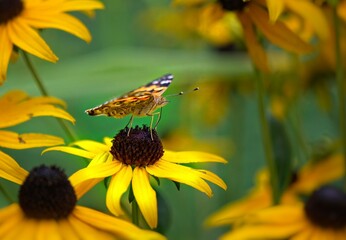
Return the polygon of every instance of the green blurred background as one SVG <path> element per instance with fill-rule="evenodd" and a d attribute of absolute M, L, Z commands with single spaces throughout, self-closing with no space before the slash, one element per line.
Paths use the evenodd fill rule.
<path fill-rule="evenodd" d="M 84 110 L 93 107 L 133 89 L 167 73 L 172 73 L 175 77 L 173 82 L 165 94 L 167 95 L 190 90 L 199 85 L 200 90 L 183 96 L 169 98 L 170 103 L 163 109 L 163 115 L 157 131 L 164 141 L 164 147 L 173 150 L 200 150 L 219 154 L 229 161 L 228 165 L 216 164 L 201 164 L 196 166 L 213 171 L 223 178 L 228 186 L 227 192 L 212 185 L 214 195 L 211 199 L 193 188 L 183 185 L 178 192 L 173 183 L 163 180 L 157 190 L 168 208 L 158 218 L 166 228 L 164 234 L 170 239 L 215 239 L 228 228 L 218 228 L 208 229 L 203 226 L 204 219 L 227 202 L 243 197 L 253 185 L 256 172 L 264 165 L 263 145 L 260 133 L 254 77 L 251 64 L 244 51 L 222 52 L 202 42 L 186 45 L 151 30 L 145 23 L 145 13 L 157 5 L 169 7 L 169 1 L 118 1 L 104 0 L 105 10 L 97 11 L 95 18 L 91 19 L 82 14 L 76 14 L 88 27 L 93 37 L 92 43 L 88 44 L 64 32 L 53 30 L 45 30 L 41 34 L 60 59 L 58 63 L 53 64 L 31 57 L 50 94 L 67 102 L 68 110 L 76 119 L 76 124 L 72 127 L 79 139 L 92 139 L 100 142 L 106 136 L 112 137 L 125 126 L 130 118 L 118 119 L 103 117 L 91 117 L 85 114 Z M 302 134 L 309 146 L 323 139 L 336 136 L 338 132 L 333 94 L 328 95 L 330 106 L 328 111 L 322 111 L 313 87 L 303 92 L 296 110 L 299 117 Z M 85 166 L 85 162 L 79 158 L 60 153 L 49 152 L 41 157 L 41 149 L 17 150 L 1 149 L 16 159 L 25 168 L 29 170 L 40 163 L 56 164 L 64 168 L 70 174 Z M 0 89 L 1 95 L 10 90 L 21 89 L 34 96 L 41 95 L 21 57 L 17 62 L 9 66 L 7 82 Z M 70 141 L 55 120 L 48 117 L 40 117 L 10 129 L 22 133 L 35 132 L 51 134 L 64 137 L 67 145 Z M 81 204 L 106 211 L 104 185 L 100 184 L 81 199 Z M 292 155 L 298 165 L 305 161 L 293 131 L 289 131 L 292 148 Z M 273 73 L 274 86 L 293 79 L 293 75 L 285 71 Z M 135 118 L 134 125 L 150 124 L 150 118 Z M 15 199 L 17 186 L 1 180 L 11 191 L 12 195 Z M 285 63 L 286 55 L 277 55 L 277 61 Z M 328 88 L 328 93 L 333 92 L 333 86 Z M 1 206 L 8 204 L 2 199 Z"/>

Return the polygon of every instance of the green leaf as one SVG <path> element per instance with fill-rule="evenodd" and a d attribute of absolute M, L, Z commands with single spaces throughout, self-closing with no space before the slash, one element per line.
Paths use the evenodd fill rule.
<path fill-rule="evenodd" d="M 291 180 L 292 172 L 292 152 L 290 142 L 283 122 L 271 115 L 268 116 L 271 137 L 274 157 L 277 176 L 278 182 L 277 187 L 278 185 L 278 191 L 280 197 L 289 184 Z"/>

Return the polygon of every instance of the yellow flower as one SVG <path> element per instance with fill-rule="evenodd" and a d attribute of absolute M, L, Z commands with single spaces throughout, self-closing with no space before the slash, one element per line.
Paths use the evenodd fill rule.
<path fill-rule="evenodd" d="M 297 203 L 299 194 L 309 194 L 319 186 L 338 179 L 344 175 L 344 165 L 343 156 L 340 154 L 329 155 L 326 159 L 322 159 L 316 162 L 312 161 L 302 167 L 296 175 L 293 175 L 293 180 L 282 196 L 281 203 L 286 204 Z M 248 216 L 262 209 L 269 207 L 272 203 L 271 190 L 267 171 L 261 171 L 258 175 L 256 187 L 244 198 L 229 204 L 210 216 L 206 221 L 207 226 L 218 226 L 222 225 L 233 224 L 242 219 L 240 218 Z"/>
<path fill-rule="evenodd" d="M 152 187 L 150 181 L 150 176 L 158 178 L 166 178 L 179 183 L 183 183 L 191 186 L 211 197 L 212 191 L 206 180 L 226 189 L 226 184 L 215 174 L 207 170 L 200 169 L 196 169 L 180 164 L 204 162 L 214 162 L 227 163 L 224 159 L 215 155 L 202 152 L 184 151 L 186 152 L 175 152 L 164 150 L 161 142 L 155 130 L 153 130 L 153 141 L 151 137 L 151 130 L 147 127 L 140 128 L 136 126 L 127 137 L 128 129 L 121 130 L 113 139 L 105 139 L 105 144 L 89 140 L 79 141 L 73 144 L 81 148 L 69 147 L 53 147 L 44 151 L 58 150 L 91 159 L 89 166 L 100 165 L 100 171 L 98 172 L 91 169 L 85 173 L 91 180 L 85 184 L 93 185 L 100 181 L 105 177 L 112 175 L 107 192 L 106 203 L 109 210 L 114 214 L 118 216 L 124 214 L 121 205 L 121 197 L 127 190 L 131 184 L 134 196 L 143 215 L 146 221 L 151 228 L 155 228 L 158 222 L 156 193 Z"/>
<path fill-rule="evenodd" d="M 270 20 L 273 22 L 277 21 L 280 16 L 286 10 L 302 19 L 302 22 L 309 24 L 320 39 L 324 40 L 328 38 L 330 35 L 328 24 L 326 17 L 324 14 L 322 9 L 310 0 L 267 0 L 268 12 L 269 12 Z"/>
<path fill-rule="evenodd" d="M 103 8 L 103 4 L 96 0 L 4 0 L 0 2 L 0 85 L 4 82 L 10 57 L 14 47 L 16 47 L 43 59 L 55 63 L 58 59 L 46 43 L 40 36 L 36 29 L 55 28 L 72 34 L 88 42 L 92 39 L 87 28 L 76 18 L 66 13 L 72 11 L 83 11 Z"/>
<path fill-rule="evenodd" d="M 237 19 L 242 29 L 244 40 L 251 58 L 257 68 L 265 72 L 269 71 L 268 61 L 264 49 L 257 39 L 255 28 L 258 28 L 265 38 L 274 44 L 286 50 L 299 54 L 306 53 L 312 50 L 312 47 L 287 27 L 281 20 L 271 21 L 268 12 L 267 5 L 261 0 L 251 0 L 247 1 L 239 0 L 227 0 L 211 1 L 205 0 L 203 4 L 199 3 L 194 7 L 201 9 L 201 12 L 208 13 L 208 14 L 201 15 L 208 18 L 206 19 L 200 18 L 204 21 L 201 21 L 204 30 L 207 36 L 224 34 L 224 31 L 213 33 L 209 32 L 214 29 L 220 29 L 220 23 L 223 22 L 229 24 L 228 29 L 231 31 L 230 25 L 235 26 L 234 21 L 234 15 Z M 182 1 L 178 1 L 180 5 L 187 5 L 189 8 L 192 3 L 187 0 L 186 4 Z M 272 5 L 268 5 L 268 8 L 273 7 Z M 200 28 L 201 24 L 197 27 Z"/>
<path fill-rule="evenodd" d="M 84 180 L 75 176 L 86 170 L 84 168 L 74 174 L 68 179 L 62 170 L 57 167 L 48 167 L 43 165 L 35 168 L 29 173 L 18 165 L 14 159 L 0 151 L 0 177 L 4 178 L 20 185 L 18 203 L 14 203 L 4 208 L 0 209 L 0 239 L 25 239 L 32 240 L 55 239 L 166 239 L 161 235 L 151 231 L 143 230 L 128 222 L 105 214 L 101 212 L 85 207 L 76 205 L 77 200 L 83 195 L 79 193 L 83 191 L 83 184 L 76 184 L 76 182 L 80 182 Z"/>
<path fill-rule="evenodd" d="M 346 0 L 343 0 L 339 1 L 339 3 L 337 7 L 337 10 L 338 14 L 343 20 L 344 21 L 346 22 Z"/>
<path fill-rule="evenodd" d="M 0 110 L 1 114 L 0 123 L 0 147 L 16 149 L 23 149 L 37 147 L 59 145 L 64 143 L 63 139 L 51 135 L 34 133 L 19 134 L 15 132 L 1 129 L 7 127 L 11 127 L 27 121 L 33 117 L 44 116 L 51 116 L 64 119 L 74 123 L 74 118 L 64 110 L 53 105 L 59 105 L 65 107 L 65 103 L 63 101 L 53 97 L 30 97 L 25 92 L 18 90 L 14 90 L 9 92 L 0 98 Z"/>
<path fill-rule="evenodd" d="M 225 235 L 220 239 L 224 240 L 229 239 L 240 239 L 244 240 L 249 239 L 276 239 L 309 240 L 341 240 L 345 239 L 346 233 L 346 194 L 342 191 L 334 187 L 326 186 L 318 189 L 311 194 L 305 203 L 299 202 L 292 204 L 284 204 L 268 208 L 260 211 L 254 214 L 241 225 Z"/>

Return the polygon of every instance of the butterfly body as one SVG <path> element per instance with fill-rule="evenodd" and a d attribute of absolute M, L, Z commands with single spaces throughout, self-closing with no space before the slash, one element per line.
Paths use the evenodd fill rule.
<path fill-rule="evenodd" d="M 171 83 L 173 79 L 173 75 L 167 74 L 151 82 L 146 85 L 129 92 L 119 97 L 106 102 L 96 107 L 86 110 L 86 113 L 91 116 L 104 115 L 116 118 L 122 118 L 128 115 L 137 116 L 141 117 L 144 116 L 152 116 L 156 109 L 160 108 L 166 105 L 169 102 L 162 96 L 161 96 Z"/>

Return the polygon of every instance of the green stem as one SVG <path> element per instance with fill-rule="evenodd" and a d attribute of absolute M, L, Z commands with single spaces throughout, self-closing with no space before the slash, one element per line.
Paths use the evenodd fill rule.
<path fill-rule="evenodd" d="M 48 92 L 42 82 L 39 76 L 30 59 L 28 55 L 25 51 L 23 51 L 24 61 L 26 65 L 30 71 L 40 91 L 43 96 L 49 96 Z M 71 141 L 75 141 L 77 140 L 77 136 L 76 135 L 69 126 L 66 122 L 59 118 L 56 118 L 59 124 L 68 137 Z"/>
<path fill-rule="evenodd" d="M 139 216 L 140 212 L 138 204 L 135 198 L 132 202 L 132 223 L 136 225 L 137 226 L 139 226 Z"/>
<path fill-rule="evenodd" d="M 265 94 L 265 90 L 263 76 L 260 72 L 256 71 L 257 91 L 257 95 L 258 99 L 257 100 L 259 112 L 260 121 L 262 133 L 262 138 L 264 146 L 265 157 L 270 176 L 270 183 L 272 191 L 272 201 L 274 205 L 279 203 L 280 198 L 279 193 L 279 184 L 275 161 L 273 153 L 273 149 L 271 140 L 270 131 L 269 125 L 266 117 L 265 108 L 265 100 L 264 98 Z"/>
<path fill-rule="evenodd" d="M 0 185 L 0 191 L 5 198 L 9 203 L 14 203 L 14 201 L 10 196 L 3 186 L 2 185 L 1 183 Z"/>
<path fill-rule="evenodd" d="M 301 164 L 305 164 L 308 160 L 310 156 L 309 150 L 302 130 L 302 126 L 298 107 L 299 107 L 296 103 L 297 99 L 292 105 L 291 110 L 291 114 L 288 119 L 290 124 L 292 128 L 292 131 L 297 141 L 299 147 L 298 152 L 298 160 Z"/>
<path fill-rule="evenodd" d="M 336 79 L 338 86 L 338 91 L 339 113 L 339 121 L 341 133 L 342 148 L 345 164 L 346 167 L 346 122 L 345 99 L 345 92 L 344 75 L 342 59 L 340 41 L 340 33 L 341 23 L 337 13 L 337 4 L 333 4 L 333 20 L 335 31 L 335 49 L 336 71 Z M 345 185 L 346 183 L 346 175 L 344 177 Z M 346 174 L 346 170 L 345 173 Z"/>

